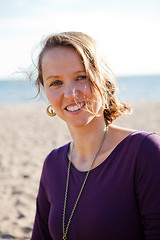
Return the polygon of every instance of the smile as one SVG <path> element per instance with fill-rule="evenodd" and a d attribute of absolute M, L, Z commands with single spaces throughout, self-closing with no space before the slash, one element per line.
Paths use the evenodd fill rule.
<path fill-rule="evenodd" d="M 77 104 L 73 106 L 69 106 L 65 108 L 67 111 L 71 111 L 72 112 L 80 110 L 83 106 L 84 108 L 85 103 L 79 103 L 81 104 Z"/>

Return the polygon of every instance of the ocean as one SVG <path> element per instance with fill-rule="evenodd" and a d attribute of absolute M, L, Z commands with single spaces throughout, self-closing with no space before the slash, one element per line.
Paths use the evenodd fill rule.
<path fill-rule="evenodd" d="M 118 86 L 119 90 L 118 95 L 120 99 L 120 100 L 127 101 L 153 100 L 159 100 L 160 102 L 160 75 L 154 75 L 152 76 L 133 76 L 117 77 Z M 33 83 L 28 80 L 15 80 L 13 81 L 4 80 L 0 81 L 0 104 L 4 104 L 23 103 L 35 103 L 43 101 L 46 101 L 44 95 L 42 99 L 40 96 L 36 97 L 37 93 L 36 87 L 35 87 Z"/>

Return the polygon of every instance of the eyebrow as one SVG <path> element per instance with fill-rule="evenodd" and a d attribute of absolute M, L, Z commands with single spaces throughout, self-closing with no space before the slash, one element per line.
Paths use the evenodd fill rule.
<path fill-rule="evenodd" d="M 54 75 L 56 76 L 50 75 L 52 76 L 48 76 L 46 79 L 46 81 L 52 78 L 53 79 L 61 78 L 61 76 L 59 75 Z M 86 73 L 86 71 L 84 70 L 79 70 L 81 71 L 77 71 L 73 73 L 75 75 L 81 73 Z"/>
<path fill-rule="evenodd" d="M 56 79 L 61 77 L 57 75 L 58 76 L 52 76 L 52 75 L 48 77 L 47 76 L 46 81 L 50 79 L 54 79 L 55 78 Z"/>

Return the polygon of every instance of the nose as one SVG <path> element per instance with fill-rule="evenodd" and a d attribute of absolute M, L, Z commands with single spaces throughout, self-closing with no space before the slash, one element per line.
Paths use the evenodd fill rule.
<path fill-rule="evenodd" d="M 73 99 L 71 100 L 75 99 L 76 96 L 77 98 L 78 92 L 78 91 L 75 86 L 75 84 L 71 83 L 69 83 L 65 85 L 64 92 L 64 97 L 67 99 Z"/>

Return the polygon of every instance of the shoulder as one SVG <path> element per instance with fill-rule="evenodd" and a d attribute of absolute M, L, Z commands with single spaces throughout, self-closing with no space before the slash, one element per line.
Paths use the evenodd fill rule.
<path fill-rule="evenodd" d="M 159 135 L 155 133 L 145 133 L 145 137 L 143 133 L 143 140 L 142 140 L 138 150 L 136 158 L 135 171 L 135 181 L 137 188 L 137 195 L 138 193 L 140 203 L 146 200 L 146 201 L 150 198 L 152 201 L 156 200 L 155 201 L 160 203 L 159 191 L 160 181 L 159 172 L 160 174 L 160 135 Z M 154 193 L 155 194 L 155 198 L 154 199 L 153 198 Z M 147 193 L 149 197 L 149 198 L 146 197 Z"/>
<path fill-rule="evenodd" d="M 57 164 L 61 164 L 62 161 L 61 160 L 65 158 L 66 158 L 68 150 L 70 143 L 68 143 L 60 147 L 53 149 L 47 156 L 44 162 L 43 169 L 44 171 L 46 168 L 50 168 L 57 165 Z"/>
<path fill-rule="evenodd" d="M 127 139 L 129 144 L 132 144 L 137 147 L 138 153 L 142 152 L 146 154 L 151 154 L 156 151 L 158 152 L 156 153 L 160 153 L 160 135 L 156 133 L 152 132 L 149 132 L 141 130 L 142 131 L 135 131 L 129 134 L 126 138 Z"/>
<path fill-rule="evenodd" d="M 160 161 L 160 135 L 152 132 L 144 132 L 144 131 L 138 134 L 141 135 L 142 140 L 140 145 L 139 148 L 139 155 L 142 157 L 140 158 L 145 157 L 146 159 L 149 158 L 154 159 L 159 158 Z"/>
<path fill-rule="evenodd" d="M 61 171 L 65 168 L 67 168 L 67 156 L 68 148 L 70 143 L 66 143 L 68 144 L 62 146 L 58 148 L 53 149 L 48 155 L 45 160 L 43 164 L 41 176 L 41 183 L 44 185 L 49 182 L 50 182 L 50 179 L 52 179 L 51 182 L 53 181 L 53 176 L 56 178 L 58 176 L 64 171 Z"/>
<path fill-rule="evenodd" d="M 159 157 L 160 159 L 159 153 L 160 155 L 160 135 L 156 133 L 152 132 L 145 131 L 141 130 L 136 130 L 121 128 L 114 127 L 112 131 L 113 131 L 115 136 L 114 139 L 114 145 L 116 142 L 118 146 L 120 142 L 122 147 L 123 145 L 123 150 L 135 157 L 135 158 L 140 157 L 142 162 L 142 158 L 146 158 L 151 156 L 152 155 L 153 157 L 153 153 L 155 154 L 157 158 Z"/>
<path fill-rule="evenodd" d="M 126 145 L 125 146 L 130 148 L 130 150 L 133 149 L 138 149 L 142 143 L 144 144 L 144 145 L 148 143 L 148 144 L 159 143 L 160 141 L 160 137 L 158 134 L 141 130 L 130 129 L 119 127 L 112 125 L 110 128 L 110 133 L 111 131 L 110 138 L 111 140 L 114 144 L 113 148 L 114 147 L 118 145 L 118 144 L 124 142 L 122 143 Z M 144 141 L 144 143 L 142 142 Z"/>
<path fill-rule="evenodd" d="M 119 138 L 121 141 L 126 138 L 129 137 L 129 139 L 135 139 L 133 138 L 145 139 L 145 138 L 149 140 L 154 142 L 154 141 L 159 142 L 160 136 L 159 134 L 152 132 L 145 131 L 143 130 L 139 130 L 124 128 L 113 125 L 111 126 L 112 134 L 116 137 L 114 138 Z"/>
<path fill-rule="evenodd" d="M 149 179 L 152 175 L 152 178 L 159 179 L 160 165 L 160 135 L 152 132 L 147 132 L 141 131 L 143 132 L 135 133 L 135 139 L 141 139 L 137 141 L 139 142 L 136 154 L 136 173 L 137 179 Z M 135 143 L 136 145 L 136 140 Z"/>
<path fill-rule="evenodd" d="M 67 150 L 68 152 L 68 148 L 70 144 L 71 143 L 68 143 L 64 145 L 54 149 L 48 154 L 46 159 L 49 159 L 53 157 L 59 155 L 63 155 Z"/>
<path fill-rule="evenodd" d="M 142 143 L 146 144 L 144 143 L 160 143 L 160 135 L 156 133 L 152 132 L 148 132 L 143 130 L 136 130 L 132 132 L 128 135 L 131 138 L 139 139 L 143 142 Z"/>

